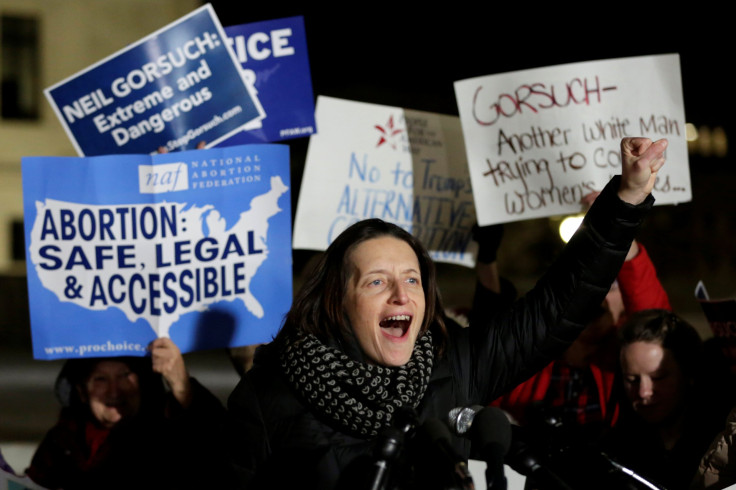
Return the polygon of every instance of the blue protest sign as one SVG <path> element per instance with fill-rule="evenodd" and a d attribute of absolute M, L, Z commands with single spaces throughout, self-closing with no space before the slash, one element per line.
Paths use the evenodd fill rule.
<path fill-rule="evenodd" d="M 90 157 L 27 157 L 22 160 L 27 271 L 34 358 L 49 359 L 91 356 L 143 355 L 145 347 L 156 336 L 170 336 L 183 352 L 264 342 L 273 338 L 290 306 L 292 286 L 290 192 L 288 147 L 284 145 L 246 145 L 154 155 L 117 155 Z"/>
<path fill-rule="evenodd" d="M 211 147 L 249 124 L 253 124 L 263 117 L 263 111 L 252 89 L 247 84 L 232 52 L 227 45 L 225 33 L 211 6 L 208 4 L 75 75 L 45 90 L 48 99 L 80 155 L 88 156 L 127 153 L 154 153 L 161 145 L 170 151 L 194 149 L 201 140 Z"/>
<path fill-rule="evenodd" d="M 316 132 L 314 113 L 315 109 L 303 16 L 287 18 L 225 27 L 225 32 L 248 81 L 254 85 L 266 117 L 260 121 L 260 127 L 253 126 L 226 139 L 219 145 L 271 142 L 300 137 L 306 137 Z"/>

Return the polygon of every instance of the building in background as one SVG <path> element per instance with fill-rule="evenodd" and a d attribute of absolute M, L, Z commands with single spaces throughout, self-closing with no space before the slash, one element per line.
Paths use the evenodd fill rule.
<path fill-rule="evenodd" d="M 22 156 L 77 156 L 73 146 L 43 93 L 44 89 L 76 73 L 201 6 L 201 2 L 194 0 L 1 0 L 0 5 L 0 299 L 0 343 L 11 343 L 20 337 L 29 340 L 23 235 L 23 215 L 21 161 Z"/>

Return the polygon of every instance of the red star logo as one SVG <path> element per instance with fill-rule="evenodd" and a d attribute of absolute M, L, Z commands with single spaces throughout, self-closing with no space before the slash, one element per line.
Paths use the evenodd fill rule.
<path fill-rule="evenodd" d="M 378 147 L 385 143 L 389 144 L 393 149 L 397 149 L 396 148 L 395 136 L 403 132 L 403 129 L 396 129 L 394 126 L 393 116 L 390 116 L 388 121 L 385 127 L 380 125 L 375 125 L 375 127 L 381 134 L 380 138 L 377 144 L 377 148 Z"/>

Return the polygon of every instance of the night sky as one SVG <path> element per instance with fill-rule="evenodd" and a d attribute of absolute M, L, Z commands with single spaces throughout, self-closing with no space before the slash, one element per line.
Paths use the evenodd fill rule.
<path fill-rule="evenodd" d="M 630 8 L 604 2 L 588 3 L 581 7 L 558 1 L 542 9 L 534 2 L 489 3 L 484 7 L 465 7 L 462 2 L 448 2 L 443 10 L 424 4 L 410 7 L 398 2 L 364 2 L 331 9 L 312 7 L 310 3 L 292 2 L 255 6 L 242 2 L 212 1 L 215 10 L 224 26 L 300 15 L 304 16 L 314 94 L 452 115 L 458 115 L 453 82 L 467 78 L 560 64 L 636 56 L 676 53 L 680 54 L 686 121 L 698 126 L 723 127 L 728 135 L 733 134 L 734 89 L 731 74 L 734 27 L 729 16 L 706 2 L 698 2 L 695 10 L 651 6 Z M 677 206 L 656 206 L 639 238 L 648 248 L 672 300 L 690 309 L 699 309 L 692 299 L 696 280 L 705 279 L 715 294 L 736 294 L 736 205 L 733 196 L 733 172 L 730 158 L 716 158 L 690 154 L 693 201 Z M 297 189 L 308 138 L 289 140 L 292 151 L 292 182 Z"/>

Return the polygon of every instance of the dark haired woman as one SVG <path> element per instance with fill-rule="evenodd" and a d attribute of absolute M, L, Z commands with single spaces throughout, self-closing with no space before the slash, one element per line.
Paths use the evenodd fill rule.
<path fill-rule="evenodd" d="M 640 222 L 653 201 L 650 195 L 658 169 L 664 164 L 665 139 L 655 142 L 645 138 L 629 138 L 622 140 L 623 175 L 609 183 L 586 216 L 585 223 L 538 285 L 506 313 L 495 317 L 491 324 L 460 328 L 444 322 L 434 266 L 423 246 L 402 228 L 377 220 L 362 221 L 345 230 L 329 247 L 296 297 L 282 329 L 272 343 L 259 347 L 253 367 L 230 395 L 228 407 L 232 422 L 232 457 L 241 477 L 253 488 L 336 488 L 356 469 L 355 462 L 370 456 L 383 430 L 394 425 L 406 409 L 416 412 L 419 424 L 430 418 L 445 418 L 452 408 L 476 404 L 485 405 L 544 366 L 561 353 L 592 318 L 618 272 Z M 455 437 L 450 443 L 461 458 L 469 457 L 469 441 Z M 428 447 L 405 448 L 404 453 L 424 454 Z M 406 473 L 396 472 L 392 477 L 412 479 Z"/>
<path fill-rule="evenodd" d="M 604 451 L 617 462 L 627 467 L 646 479 L 669 490 L 688 487 L 697 469 L 701 457 L 720 428 L 726 415 L 726 409 L 716 402 L 707 379 L 718 374 L 703 372 L 704 361 L 702 343 L 699 333 L 681 317 L 667 310 L 651 309 L 633 314 L 619 331 L 622 385 L 628 404 L 623 406 L 620 420 L 604 443 Z"/>
<path fill-rule="evenodd" d="M 57 379 L 55 392 L 63 407 L 57 424 L 49 430 L 33 456 L 27 475 L 35 482 L 49 489 L 188 488 L 192 485 L 210 483 L 220 463 L 212 456 L 221 446 L 218 436 L 225 410 L 218 399 L 188 375 L 181 352 L 170 338 L 158 338 L 150 344 L 151 357 L 119 357 L 70 359 L 64 365 Z M 169 391 L 164 389 L 163 379 L 168 385 Z"/>

